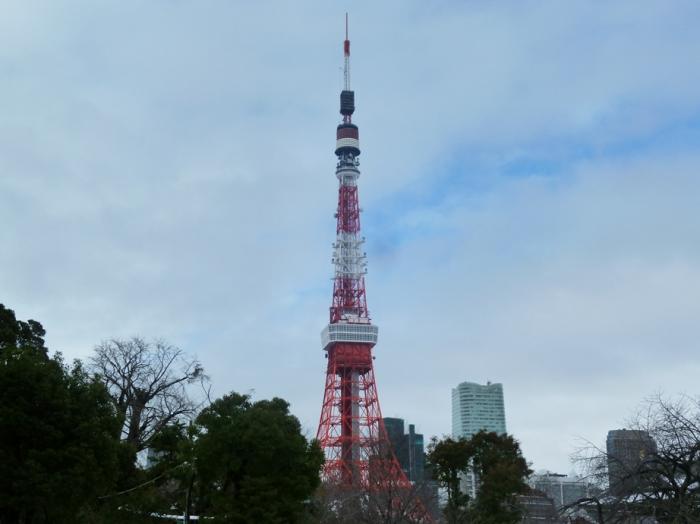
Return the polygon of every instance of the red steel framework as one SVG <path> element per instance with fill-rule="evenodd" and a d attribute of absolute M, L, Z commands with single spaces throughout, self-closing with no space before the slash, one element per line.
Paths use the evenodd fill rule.
<path fill-rule="evenodd" d="M 333 246 L 335 270 L 330 320 L 322 335 L 323 345 L 328 361 L 324 394 L 317 436 L 326 456 L 323 472 L 324 482 L 371 492 L 385 492 L 411 489 L 411 484 L 395 456 L 383 422 L 373 365 L 372 349 L 377 340 L 377 327 L 371 323 L 367 307 L 364 276 L 365 272 L 364 253 L 360 249 L 364 239 L 360 237 L 360 212 L 357 182 L 359 175 L 357 158 L 360 154 L 358 128 L 352 123 L 351 116 L 354 111 L 354 94 L 349 85 L 349 62 L 350 46 L 346 26 L 346 39 L 344 43 L 345 67 L 345 88 L 341 94 L 341 112 L 343 119 L 337 130 L 336 154 L 339 158 L 336 172 L 339 182 L 336 240 Z M 417 521 L 430 522 L 421 506 Z"/>

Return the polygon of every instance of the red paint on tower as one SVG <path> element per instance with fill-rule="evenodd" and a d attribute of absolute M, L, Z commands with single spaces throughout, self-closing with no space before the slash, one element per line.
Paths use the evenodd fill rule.
<path fill-rule="evenodd" d="M 339 183 L 335 252 L 334 256 L 335 272 L 329 324 L 323 332 L 323 343 L 328 359 L 324 394 L 317 436 L 326 457 L 323 473 L 324 482 L 371 492 L 397 493 L 412 487 L 395 456 L 383 422 L 374 371 L 372 349 L 376 343 L 377 329 L 371 322 L 366 302 L 364 253 L 359 249 L 364 241 L 360 234 L 360 212 L 357 182 L 359 174 L 357 157 L 360 153 L 357 127 L 348 121 L 354 109 L 354 95 L 349 86 L 349 41 L 346 34 L 344 49 L 346 69 L 346 85 L 341 97 L 341 110 L 345 123 L 338 125 L 336 154 L 339 158 L 336 173 Z M 433 522 L 419 502 L 413 512 L 415 522 Z"/>

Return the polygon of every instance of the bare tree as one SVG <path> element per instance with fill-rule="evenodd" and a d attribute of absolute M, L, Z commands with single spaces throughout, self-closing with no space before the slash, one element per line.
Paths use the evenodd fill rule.
<path fill-rule="evenodd" d="M 435 521 L 427 514 L 425 504 L 429 502 L 427 498 L 429 492 L 423 483 L 417 483 L 411 486 L 386 485 L 380 490 L 373 490 L 325 484 L 318 490 L 312 503 L 314 507 L 313 516 L 309 521 L 320 524 L 423 524 Z"/>
<path fill-rule="evenodd" d="M 435 522 L 427 509 L 437 504 L 437 490 L 432 490 L 428 482 L 411 483 L 400 471 L 391 450 L 378 446 L 370 459 L 366 482 L 361 485 L 351 486 L 329 483 L 324 483 L 317 492 L 313 502 L 315 519 L 309 520 L 321 524 L 429 524 Z"/>
<path fill-rule="evenodd" d="M 195 413 L 197 406 L 188 393 L 188 386 L 198 382 L 202 384 L 207 380 L 201 365 L 196 359 L 188 358 L 183 351 L 160 340 L 148 342 L 138 336 L 127 340 L 113 339 L 103 342 L 95 348 L 95 354 L 90 360 L 93 370 L 104 382 L 108 388 L 118 411 L 123 417 L 122 438 L 134 446 L 137 451 L 145 449 L 156 434 L 165 426 Z"/>
<path fill-rule="evenodd" d="M 428 483 L 422 481 L 405 486 L 394 483 L 387 486 L 383 491 L 369 492 L 367 497 L 368 501 L 368 518 L 362 522 L 372 523 L 395 524 L 406 524 L 433 523 L 434 519 L 430 514 L 428 508 L 438 502 L 432 498 L 438 496 L 430 488 Z"/>
<path fill-rule="evenodd" d="M 646 518 L 648 522 L 683 524 L 700 522 L 700 399 L 682 396 L 672 400 L 658 395 L 647 400 L 630 422 L 631 432 L 640 435 L 639 450 L 652 450 L 632 462 L 627 456 L 616 456 L 590 444 L 578 452 L 574 459 L 586 469 L 589 479 L 600 487 L 600 495 L 577 502 L 577 506 L 589 506 L 600 524 L 630 522 Z M 620 486 L 627 488 L 620 492 Z"/>

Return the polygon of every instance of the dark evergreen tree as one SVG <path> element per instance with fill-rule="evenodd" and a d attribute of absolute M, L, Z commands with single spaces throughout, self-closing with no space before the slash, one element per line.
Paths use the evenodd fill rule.
<path fill-rule="evenodd" d="M 17 348 L 31 350 L 35 350 L 46 357 L 47 349 L 44 341 L 45 331 L 41 324 L 35 320 L 19 321 L 16 319 L 14 311 L 0 304 L 0 356 L 4 350 Z"/>
<path fill-rule="evenodd" d="M 471 438 L 469 442 L 472 454 L 472 466 L 479 484 L 476 499 L 470 507 L 471 522 L 478 524 L 507 524 L 520 522 L 521 510 L 517 502 L 517 495 L 526 493 L 528 489 L 525 480 L 531 472 L 521 452 L 518 442 L 510 435 L 500 435 L 493 432 L 480 431 Z"/>
<path fill-rule="evenodd" d="M 436 480 L 447 489 L 448 501 L 444 514 L 448 523 L 501 524 L 517 523 L 520 519 L 520 509 L 517 503 L 517 495 L 527 492 L 526 478 L 531 472 L 521 453 L 518 442 L 510 435 L 501 435 L 491 432 L 481 431 L 468 439 L 455 440 L 448 437 L 440 441 L 433 438 L 428 450 L 428 460 L 432 467 Z M 472 501 L 460 487 L 460 478 L 469 471 L 473 472 L 477 481 L 476 498 Z"/>
<path fill-rule="evenodd" d="M 179 423 L 165 427 L 151 443 L 157 459 L 156 464 L 146 472 L 153 482 L 120 498 L 120 505 L 144 512 L 173 513 L 186 516 L 197 515 L 217 523 L 299 523 L 307 504 L 320 482 L 319 475 L 324 456 L 315 441 L 310 443 L 303 435 L 298 419 L 289 413 L 289 403 L 279 398 L 252 402 L 248 396 L 232 393 L 212 402 L 190 425 Z"/>
<path fill-rule="evenodd" d="M 261 523 L 293 523 L 299 521 L 304 509 L 304 502 L 308 500 L 320 483 L 319 472 L 324 459 L 320 448 L 315 442 L 309 443 L 302 434 L 299 420 L 288 412 L 289 404 L 280 398 L 251 402 L 248 396 L 232 393 L 217 400 L 199 415 L 197 422 L 201 432 L 194 449 L 199 485 L 201 515 L 211 516 L 218 522 L 235 524 L 252 522 Z"/>
<path fill-rule="evenodd" d="M 469 466 L 472 453 L 468 439 L 454 439 L 447 437 L 440 441 L 433 437 L 428 447 L 428 461 L 432 468 L 435 478 L 441 486 L 447 490 L 447 504 L 444 510 L 444 514 L 447 522 L 453 524 L 466 521 L 466 511 L 469 498 L 460 488 L 460 475 L 464 474 Z"/>
<path fill-rule="evenodd" d="M 21 322 L 16 320 L 12 311 L 0 306 L 0 443 L 0 523 L 57 523 L 72 522 L 113 487 L 116 474 L 119 448 L 118 438 L 120 423 L 105 387 L 87 374 L 78 362 L 69 368 L 59 356 L 48 358 L 43 339 L 45 331 L 37 321 Z"/>

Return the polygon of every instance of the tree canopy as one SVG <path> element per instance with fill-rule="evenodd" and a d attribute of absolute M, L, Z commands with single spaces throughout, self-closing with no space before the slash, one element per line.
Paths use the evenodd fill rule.
<path fill-rule="evenodd" d="M 201 503 L 202 515 L 213 514 L 217 522 L 236 523 L 256 522 L 265 523 L 290 523 L 298 520 L 304 508 L 303 504 L 320 484 L 319 473 L 323 460 L 322 452 L 316 443 L 309 443 L 302 434 L 299 421 L 289 413 L 287 402 L 278 398 L 251 402 L 248 396 L 232 393 L 214 402 L 199 415 L 196 422 L 202 430 L 195 447 L 198 475 L 202 494 Z"/>
<path fill-rule="evenodd" d="M 215 523 L 299 523 L 309 500 L 319 484 L 323 454 L 317 443 L 306 440 L 299 422 L 289 411 L 289 403 L 279 398 L 252 402 L 249 396 L 232 393 L 216 400 L 201 411 L 188 398 L 184 386 L 205 376 L 198 361 L 186 358 L 180 350 L 161 342 L 151 344 L 135 338 L 128 341 L 113 340 L 97 347 L 91 374 L 79 361 L 68 367 L 59 355 L 49 356 L 44 341 L 45 331 L 38 321 L 18 321 L 13 311 L 0 305 L 0 524 L 29 524 L 86 522 L 90 524 L 155 522 L 163 514 L 197 514 Z M 134 450 L 148 446 L 154 451 L 155 467 L 136 468 Z"/>
<path fill-rule="evenodd" d="M 117 473 L 119 420 L 104 386 L 89 376 L 78 362 L 69 368 L 58 356 L 48 358 L 44 345 L 44 329 L 37 321 L 18 322 L 12 311 L 0 305 L 0 331 L 2 339 L 0 350 L 0 494 L 0 523 L 68 522 L 112 488 Z"/>
<path fill-rule="evenodd" d="M 428 448 L 428 461 L 432 466 L 435 478 L 447 490 L 448 501 L 444 511 L 447 522 L 452 523 L 506 524 L 519 522 L 520 512 L 515 496 L 528 490 L 524 480 L 531 472 L 520 450 L 518 442 L 510 435 L 500 435 L 493 432 L 480 431 L 469 439 L 454 439 L 447 437 L 440 441 L 434 438 Z M 468 472 L 473 474 L 477 484 L 476 497 L 472 501 L 463 488 L 462 480 Z"/>
<path fill-rule="evenodd" d="M 0 304 L 0 354 L 7 349 L 19 349 L 34 350 L 46 356 L 47 352 L 44 341 L 45 331 L 42 325 L 38 322 L 34 320 L 20 321 L 16 319 L 14 311 Z"/>
<path fill-rule="evenodd" d="M 154 498 L 163 507 L 175 508 L 180 514 L 196 514 L 201 518 L 206 517 L 216 523 L 294 523 L 300 520 L 306 504 L 320 483 L 319 475 L 323 457 L 320 447 L 303 436 L 299 422 L 289 411 L 287 402 L 279 398 L 254 402 L 246 395 L 231 393 L 215 401 L 201 412 L 191 425 L 178 424 L 164 429 L 152 443 L 159 460 L 152 470 L 154 477 L 163 475 L 163 480 L 153 489 L 157 494 Z"/>

